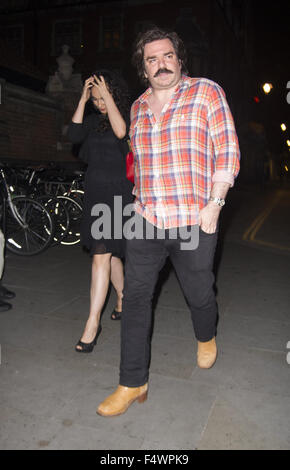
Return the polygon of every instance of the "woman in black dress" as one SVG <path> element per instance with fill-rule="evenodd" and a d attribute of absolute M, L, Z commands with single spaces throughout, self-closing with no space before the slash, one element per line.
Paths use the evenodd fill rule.
<path fill-rule="evenodd" d="M 84 212 L 81 229 L 81 236 L 82 244 L 89 250 L 92 257 L 92 268 L 90 298 L 90 313 L 82 336 L 76 347 L 76 352 L 92 352 L 101 331 L 100 315 L 108 292 L 110 280 L 117 292 L 117 304 L 111 318 L 120 319 L 122 308 L 123 287 L 124 283 L 123 266 L 121 259 L 124 255 L 125 241 L 122 235 L 123 219 L 122 212 L 125 205 L 132 203 L 132 184 L 126 179 L 126 168 L 125 155 L 127 150 L 124 141 L 128 128 L 128 102 L 126 92 L 112 72 L 101 71 L 94 74 L 86 80 L 80 100 L 68 129 L 68 138 L 74 143 L 81 143 L 80 158 L 84 160 L 88 165 L 85 178 L 85 189 Z M 93 112 L 84 118 L 86 104 L 90 98 L 93 105 Z M 116 227 L 116 218 L 122 223 Z M 101 218 L 105 221 L 102 227 L 100 223 Z M 105 204 L 105 211 L 101 212 Z"/>

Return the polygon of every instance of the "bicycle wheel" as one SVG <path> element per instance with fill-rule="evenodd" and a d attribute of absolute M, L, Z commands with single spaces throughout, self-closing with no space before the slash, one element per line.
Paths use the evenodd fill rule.
<path fill-rule="evenodd" d="M 6 245 L 8 250 L 18 255 L 29 256 L 39 254 L 49 247 L 52 241 L 54 233 L 54 226 L 52 218 L 46 208 L 39 202 L 33 199 L 22 196 L 18 196 L 12 199 L 13 209 L 7 204 L 6 221 Z"/>
<path fill-rule="evenodd" d="M 69 212 L 64 202 L 60 199 L 54 196 L 44 195 L 37 197 L 37 201 L 41 202 L 49 212 L 53 219 L 55 228 L 54 233 L 53 239 L 51 245 L 54 246 L 58 244 L 68 235 L 70 218 Z"/>
<path fill-rule="evenodd" d="M 82 209 L 81 205 L 74 200 L 69 197 L 63 196 L 57 196 L 57 199 L 60 199 L 64 204 L 69 214 L 69 229 L 67 234 L 64 239 L 59 242 L 63 245 L 72 245 L 76 244 L 80 242 L 80 226 L 82 215 Z"/>
<path fill-rule="evenodd" d="M 73 190 L 69 190 L 69 191 L 64 193 L 63 196 L 69 197 L 78 203 L 82 207 L 83 207 L 84 199 L 84 190 L 74 189 Z"/>

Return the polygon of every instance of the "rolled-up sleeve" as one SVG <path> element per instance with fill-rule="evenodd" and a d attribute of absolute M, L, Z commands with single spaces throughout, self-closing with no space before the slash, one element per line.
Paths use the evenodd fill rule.
<path fill-rule="evenodd" d="M 226 99 L 224 91 L 219 85 L 215 84 L 212 88 L 208 110 L 208 120 L 209 130 L 214 150 L 214 173 L 212 178 L 212 182 L 227 182 L 232 187 L 240 169 L 240 151 L 239 144 L 233 117 Z"/>

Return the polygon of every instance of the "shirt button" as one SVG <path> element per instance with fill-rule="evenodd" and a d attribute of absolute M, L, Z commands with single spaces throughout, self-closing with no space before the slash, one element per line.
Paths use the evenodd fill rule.
<path fill-rule="evenodd" d="M 158 178 L 160 174 L 159 173 L 157 170 L 155 173 L 154 171 L 154 177 Z"/>

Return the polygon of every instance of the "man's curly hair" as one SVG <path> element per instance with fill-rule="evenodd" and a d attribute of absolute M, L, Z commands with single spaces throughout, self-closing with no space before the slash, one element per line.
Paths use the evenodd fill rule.
<path fill-rule="evenodd" d="M 186 65 L 187 60 L 187 56 L 185 47 L 183 41 L 178 37 L 177 33 L 161 29 L 157 27 L 153 27 L 145 32 L 139 34 L 135 42 L 134 52 L 132 59 L 132 64 L 136 67 L 139 78 L 147 87 L 149 84 L 149 82 L 145 76 L 144 55 L 144 51 L 145 45 L 154 41 L 158 40 L 169 39 L 172 43 L 176 54 L 181 64 L 181 72 L 186 75 L 188 72 Z"/>

